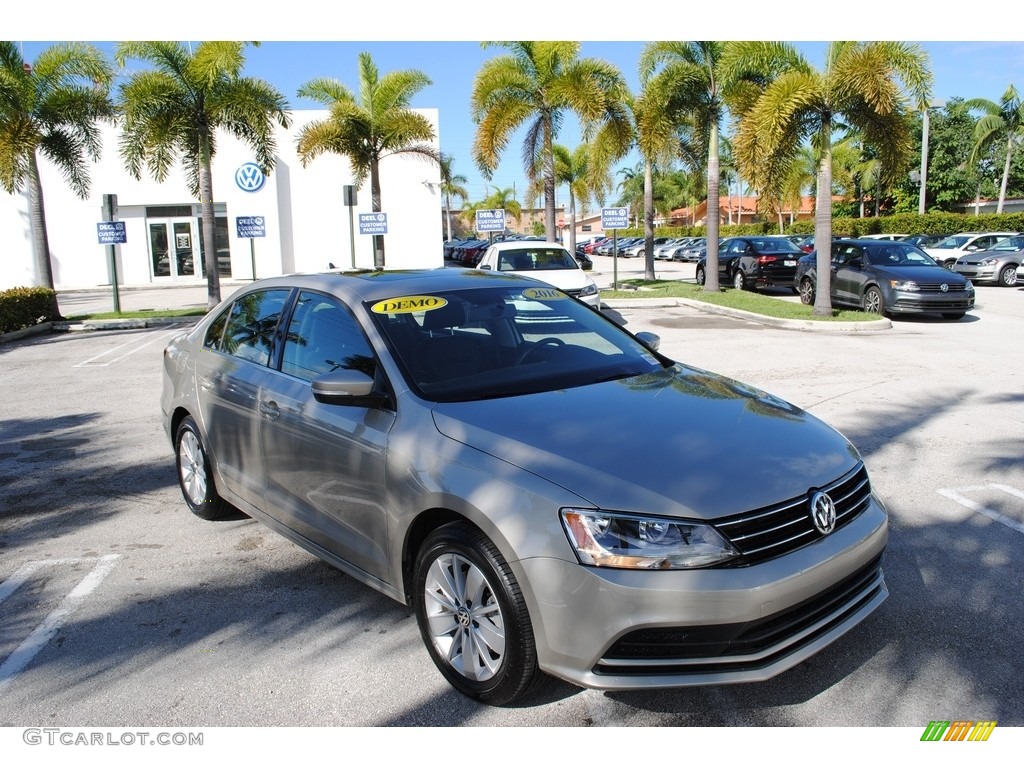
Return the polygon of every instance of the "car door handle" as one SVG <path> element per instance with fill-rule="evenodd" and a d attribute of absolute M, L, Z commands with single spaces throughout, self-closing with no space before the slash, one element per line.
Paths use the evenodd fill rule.
<path fill-rule="evenodd" d="M 280 416 L 280 410 L 277 404 L 272 401 L 261 401 L 259 408 L 261 414 L 272 421 L 277 420 Z"/>

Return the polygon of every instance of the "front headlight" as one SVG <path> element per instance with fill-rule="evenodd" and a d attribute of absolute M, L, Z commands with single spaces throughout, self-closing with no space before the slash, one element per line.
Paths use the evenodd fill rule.
<path fill-rule="evenodd" d="M 970 279 L 966 279 L 968 280 L 965 280 L 964 290 L 967 291 L 973 291 L 974 287 L 972 282 Z"/>
<path fill-rule="evenodd" d="M 916 282 L 912 281 L 891 280 L 891 288 L 898 291 L 915 292 L 919 291 L 919 288 Z"/>
<path fill-rule="evenodd" d="M 581 563 L 596 566 L 633 569 L 681 569 L 698 568 L 720 563 L 738 556 L 739 552 L 710 525 L 700 523 L 617 514 L 596 510 L 569 508 L 561 510 L 561 517 L 569 540 Z"/>
<path fill-rule="evenodd" d="M 598 289 L 595 283 L 591 282 L 584 286 L 581 290 L 579 296 L 589 296 L 598 294 Z"/>
<path fill-rule="evenodd" d="M 980 263 L 981 266 L 993 266 L 997 263 L 998 259 L 994 257 L 990 257 L 983 259 Z"/>

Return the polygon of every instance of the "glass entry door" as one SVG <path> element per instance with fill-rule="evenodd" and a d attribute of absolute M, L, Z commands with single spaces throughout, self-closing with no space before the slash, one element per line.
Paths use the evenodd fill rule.
<path fill-rule="evenodd" d="M 171 218 L 167 219 L 147 219 L 149 233 L 152 269 L 154 278 L 186 279 L 193 278 L 202 273 L 199 263 L 201 257 L 198 240 L 196 218 Z"/>

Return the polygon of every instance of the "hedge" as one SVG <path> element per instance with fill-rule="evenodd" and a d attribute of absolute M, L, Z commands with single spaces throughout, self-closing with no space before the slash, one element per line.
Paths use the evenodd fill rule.
<path fill-rule="evenodd" d="M 855 218 L 851 217 L 832 217 L 832 231 L 834 235 L 854 237 L 870 234 L 954 234 L 960 232 L 976 232 L 1005 231 L 1024 232 L 1024 213 L 992 214 L 975 215 L 937 212 L 922 215 L 915 213 L 904 213 L 880 217 Z M 749 224 L 720 225 L 720 236 L 780 234 L 777 219 Z M 697 237 L 706 235 L 703 225 L 682 227 L 657 227 L 654 236 L 683 237 Z M 784 234 L 795 234 L 809 235 L 814 233 L 815 223 L 812 218 L 790 223 L 784 219 Z M 618 237 L 643 236 L 643 229 L 632 228 L 619 230 Z"/>
<path fill-rule="evenodd" d="M 7 333 L 36 325 L 40 323 L 60 319 L 55 290 L 43 287 L 18 287 L 0 292 L 0 333 Z"/>

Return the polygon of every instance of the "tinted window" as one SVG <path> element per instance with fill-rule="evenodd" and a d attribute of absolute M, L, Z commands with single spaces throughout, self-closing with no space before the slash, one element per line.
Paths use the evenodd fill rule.
<path fill-rule="evenodd" d="M 571 269 L 578 268 L 575 261 L 568 251 L 562 248 L 550 247 L 540 247 L 509 250 L 501 252 L 498 259 L 498 271 L 521 271 Z"/>
<path fill-rule="evenodd" d="M 359 370 L 372 377 L 375 373 L 376 361 L 371 347 L 357 322 L 346 307 L 333 298 L 310 292 L 301 292 L 288 328 L 282 355 L 281 371 L 309 381 L 322 374 L 342 369 Z"/>
<path fill-rule="evenodd" d="M 226 315 L 227 323 L 220 344 L 210 346 L 231 355 L 263 365 L 268 364 L 272 352 L 275 332 L 283 309 L 290 293 L 286 288 L 277 290 L 257 291 L 243 296 L 234 301 Z"/>

